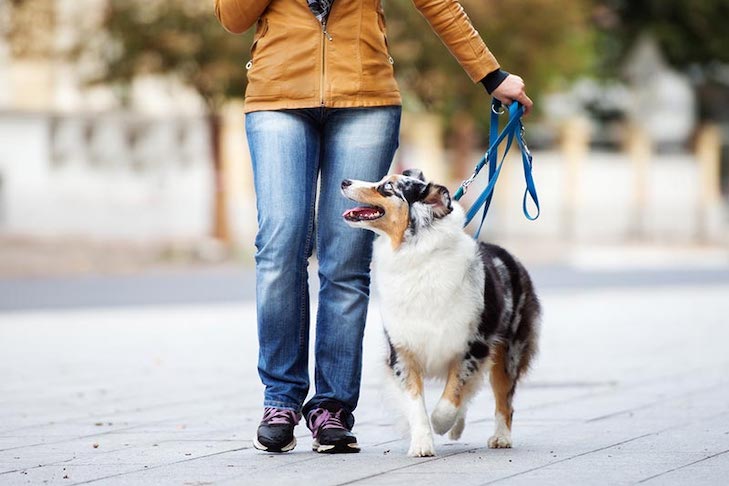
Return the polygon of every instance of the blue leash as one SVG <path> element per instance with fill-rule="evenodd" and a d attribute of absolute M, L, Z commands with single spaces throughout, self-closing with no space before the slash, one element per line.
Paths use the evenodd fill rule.
<path fill-rule="evenodd" d="M 495 99 L 492 101 L 490 124 L 489 145 L 488 150 L 477 164 L 472 175 L 462 183 L 454 195 L 454 199 L 458 201 L 466 192 L 469 186 L 475 179 L 483 167 L 488 163 L 489 171 L 489 181 L 486 187 L 478 197 L 467 213 L 464 227 L 470 223 L 483 206 L 483 211 L 480 224 L 473 237 L 478 239 L 493 197 L 494 190 L 505 159 L 515 139 L 520 147 L 526 185 L 522 207 L 525 217 L 532 221 L 538 218 L 540 214 L 540 208 L 536 188 L 532 174 L 532 156 L 523 137 L 524 129 L 521 119 L 524 113 L 523 108 L 518 102 L 513 102 L 509 108 L 509 119 L 503 130 L 499 133 L 499 115 L 506 113 L 501 108 L 501 102 Z M 507 140 L 503 157 L 497 166 L 498 148 L 505 139 Z M 536 213 L 533 217 L 527 208 L 528 196 L 532 200 L 536 208 Z"/>

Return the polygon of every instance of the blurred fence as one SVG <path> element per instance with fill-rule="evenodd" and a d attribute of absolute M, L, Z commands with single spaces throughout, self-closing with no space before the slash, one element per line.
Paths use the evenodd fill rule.
<path fill-rule="evenodd" d="M 624 128 L 622 148 L 615 151 L 592 149 L 588 120 L 573 119 L 563 124 L 559 143 L 553 149 L 534 151 L 534 172 L 542 207 L 542 216 L 534 223 L 523 218 L 521 209 L 524 180 L 520 161 L 511 153 L 496 189 L 495 200 L 488 218 L 486 238 L 519 239 L 537 238 L 564 241 L 598 243 L 648 242 L 665 243 L 729 243 L 729 199 L 722 195 L 721 186 L 722 135 L 718 125 L 705 125 L 698 128 L 691 150 L 674 151 L 659 150 L 645 131 L 638 127 Z M 452 153 L 442 154 L 430 150 L 430 156 L 424 158 L 421 151 L 417 157 L 407 156 L 407 148 L 400 158 L 400 166 L 418 165 L 430 172 L 442 173 L 443 160 L 455 160 L 461 158 Z M 462 201 L 467 207 L 488 181 L 484 172 Z M 454 170 L 464 177 L 470 173 L 470 167 Z M 473 153 L 470 159 L 473 165 L 480 157 L 481 153 Z M 460 180 L 451 180 L 450 187 L 456 187 Z"/>
<path fill-rule="evenodd" d="M 507 161 L 508 167 L 502 174 L 487 222 L 487 238 L 553 240 L 612 244 L 633 241 L 688 243 L 693 242 L 719 242 L 725 240 L 727 228 L 722 215 L 722 204 L 705 207 L 701 182 L 701 168 L 693 154 L 675 154 L 658 156 L 649 161 L 648 181 L 642 179 L 641 170 L 628 153 L 606 152 L 591 152 L 571 166 L 563 152 L 551 151 L 535 151 L 535 176 L 543 212 L 537 222 L 530 222 L 522 216 L 521 208 L 524 183 L 520 160 L 513 158 Z M 487 181 L 481 179 L 478 186 L 473 185 L 464 201 L 467 206 Z"/>
<path fill-rule="evenodd" d="M 160 119 L 130 113 L 68 114 L 0 112 L 0 231 L 12 234 L 48 236 L 76 236 L 141 240 L 198 238 L 209 231 L 212 190 L 209 140 L 206 120 L 201 117 Z"/>
<path fill-rule="evenodd" d="M 60 114 L 17 112 L 0 112 L 0 234 L 43 236 L 69 236 L 146 241 L 203 240 L 210 235 L 215 194 L 208 127 L 205 117 L 153 117 L 125 112 L 94 114 Z M 723 243 L 729 241 L 728 206 L 719 189 L 721 137 L 716 127 L 700 128 L 693 152 L 661 153 L 654 150 L 649 140 L 638 129 L 629 130 L 623 149 L 616 152 L 591 150 L 589 132 L 578 123 L 565 126 L 561 142 L 551 150 L 535 152 L 535 174 L 543 209 L 541 218 L 532 224 L 521 216 L 522 177 L 520 160 L 509 160 L 496 191 L 496 199 L 487 224 L 486 238 L 550 240 L 616 244 L 624 241 Z M 255 231 L 255 201 L 240 104 L 233 103 L 223 112 L 223 161 L 229 221 L 236 242 L 250 248 Z M 446 163 L 459 157 L 443 148 L 441 130 L 436 118 L 406 113 L 396 168 L 422 167 L 429 178 L 447 183 L 453 188 L 460 182 L 453 174 L 466 174 L 481 154 L 465 158 L 468 168 Z M 464 200 L 466 205 L 486 182 L 481 176 Z"/>

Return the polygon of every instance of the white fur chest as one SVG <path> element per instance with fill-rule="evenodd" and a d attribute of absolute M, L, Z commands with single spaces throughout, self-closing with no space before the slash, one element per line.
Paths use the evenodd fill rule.
<path fill-rule="evenodd" d="M 407 244 L 393 251 L 386 238 L 378 238 L 375 244 L 374 267 L 374 281 L 381 304 L 385 328 L 391 341 L 394 346 L 407 349 L 418 358 L 429 376 L 445 376 L 451 359 L 463 357 L 478 324 L 483 307 L 483 269 L 476 251 L 476 243 L 464 233 L 453 235 L 440 235 L 435 232 L 420 236 L 416 244 Z"/>

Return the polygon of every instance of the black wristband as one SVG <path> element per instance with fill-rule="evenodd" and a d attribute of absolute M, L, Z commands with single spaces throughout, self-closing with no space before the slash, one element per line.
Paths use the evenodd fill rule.
<path fill-rule="evenodd" d="M 488 94 L 492 94 L 504 80 L 511 74 L 501 69 L 497 69 L 484 77 L 480 82 L 485 88 Z"/>

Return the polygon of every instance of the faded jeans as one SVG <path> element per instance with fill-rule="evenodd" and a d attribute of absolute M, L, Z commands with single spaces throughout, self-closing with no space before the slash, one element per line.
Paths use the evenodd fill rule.
<path fill-rule="evenodd" d="M 319 108 L 253 112 L 246 115 L 246 130 L 251 154 L 257 199 L 258 227 L 256 242 L 257 321 L 259 344 L 258 372 L 265 387 L 264 406 L 301 411 L 310 385 L 308 369 L 310 309 L 308 283 L 308 260 L 316 245 L 320 283 L 316 324 L 314 395 L 305 406 L 305 412 L 328 398 L 342 403 L 351 414 L 358 402 L 362 367 L 362 343 L 368 307 L 373 234 L 369 231 L 348 227 L 341 214 L 354 204 L 341 195 L 340 186 L 343 179 L 379 180 L 388 172 L 397 146 L 401 111 L 399 106 L 363 108 Z M 317 180 L 319 184 L 317 205 Z"/>

